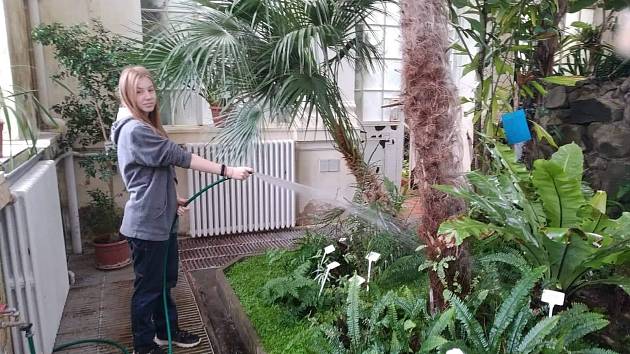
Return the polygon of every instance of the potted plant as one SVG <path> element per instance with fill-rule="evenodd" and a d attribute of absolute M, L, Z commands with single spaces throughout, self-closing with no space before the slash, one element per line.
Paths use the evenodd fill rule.
<path fill-rule="evenodd" d="M 86 232 L 92 237 L 95 254 L 95 262 L 96 268 L 103 270 L 110 270 L 125 267 L 131 263 L 130 250 L 126 240 L 118 232 L 122 218 L 122 209 L 116 205 L 114 199 L 104 192 L 100 190 L 92 190 L 87 192 L 91 198 L 90 204 L 82 209 L 83 224 L 87 228 Z"/>
<path fill-rule="evenodd" d="M 213 90 L 208 90 L 203 96 L 210 106 L 214 126 L 219 128 L 223 127 L 225 122 L 225 118 L 227 114 L 226 105 L 227 101 L 226 94 L 222 92 Z"/>
<path fill-rule="evenodd" d="M 3 153 L 3 136 L 4 122 L 0 117 L 0 158 L 4 156 Z"/>

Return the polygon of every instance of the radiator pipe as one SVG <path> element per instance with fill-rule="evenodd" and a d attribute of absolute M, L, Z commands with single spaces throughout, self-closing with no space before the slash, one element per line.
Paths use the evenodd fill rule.
<path fill-rule="evenodd" d="M 70 150 L 69 150 L 54 159 L 56 165 L 62 160 L 64 161 L 64 171 L 68 202 L 68 213 L 70 221 L 70 231 L 72 243 L 72 249 L 74 254 L 83 254 L 80 225 L 78 201 L 76 186 L 76 180 L 74 166 L 74 157 L 88 157 L 98 155 L 95 153 L 80 153 Z"/>

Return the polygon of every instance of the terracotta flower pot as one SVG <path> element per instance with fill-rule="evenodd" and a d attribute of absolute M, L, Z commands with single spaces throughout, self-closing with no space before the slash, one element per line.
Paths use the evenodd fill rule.
<path fill-rule="evenodd" d="M 94 243 L 96 268 L 103 270 L 110 270 L 122 268 L 130 264 L 131 258 L 130 249 L 127 240 L 122 240 L 112 243 Z"/>
<path fill-rule="evenodd" d="M 4 156 L 3 153 L 3 134 L 4 122 L 2 121 L 0 121 L 0 158 Z"/>
<path fill-rule="evenodd" d="M 225 116 L 221 114 L 222 108 L 221 106 L 211 106 L 211 110 L 213 122 L 215 127 L 223 127 L 224 123 L 224 120 Z"/>

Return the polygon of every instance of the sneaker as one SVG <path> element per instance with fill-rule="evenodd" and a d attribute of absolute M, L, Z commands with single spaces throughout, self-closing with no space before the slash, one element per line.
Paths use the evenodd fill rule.
<path fill-rule="evenodd" d="M 133 351 L 133 354 L 166 354 L 166 352 L 156 344 L 153 344 L 153 345 L 146 347 L 141 348 Z"/>
<path fill-rule="evenodd" d="M 172 340 L 172 344 L 179 347 L 184 348 L 191 348 L 198 345 L 201 341 L 200 337 L 192 333 L 182 330 L 176 330 L 171 334 Z M 168 339 L 165 334 L 163 339 L 161 336 L 155 335 L 154 342 L 159 345 L 168 345 Z"/>

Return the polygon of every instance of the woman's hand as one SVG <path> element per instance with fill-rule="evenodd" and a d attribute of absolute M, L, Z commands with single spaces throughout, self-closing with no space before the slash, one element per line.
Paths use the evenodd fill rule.
<path fill-rule="evenodd" d="M 254 173 L 253 169 L 249 167 L 229 167 L 228 166 L 226 175 L 230 178 L 238 180 L 244 180 Z"/>
<path fill-rule="evenodd" d="M 182 198 L 178 196 L 178 204 L 177 215 L 180 216 L 184 215 L 190 208 L 189 206 L 185 206 L 187 200 L 186 198 Z"/>

